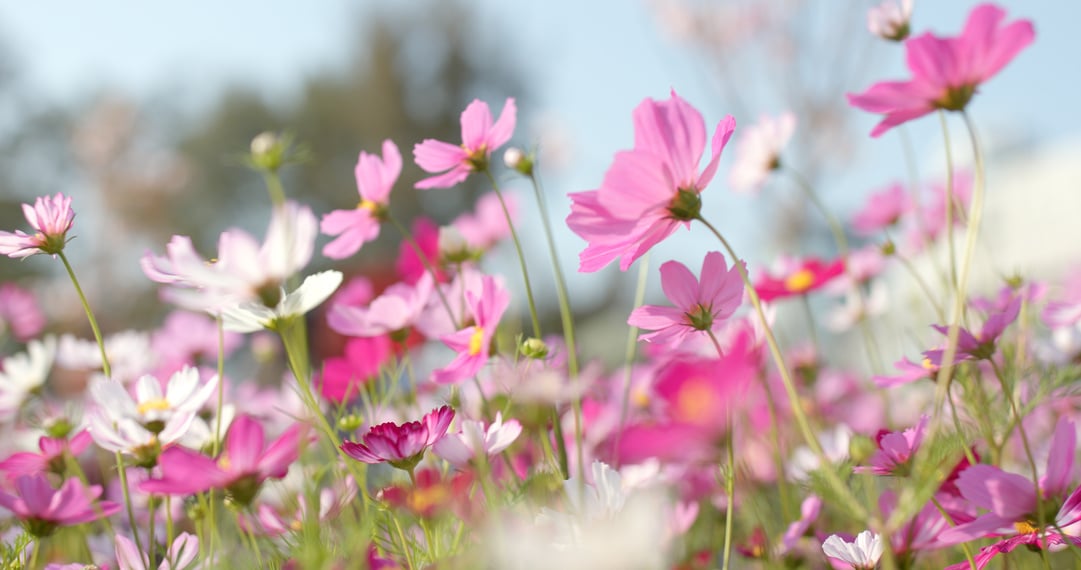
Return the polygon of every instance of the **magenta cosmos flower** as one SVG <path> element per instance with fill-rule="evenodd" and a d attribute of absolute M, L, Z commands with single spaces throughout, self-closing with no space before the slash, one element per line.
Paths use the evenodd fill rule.
<path fill-rule="evenodd" d="M 474 376 L 489 359 L 491 342 L 502 316 L 509 304 L 509 294 L 499 284 L 493 276 L 482 276 L 481 289 L 479 296 L 470 290 L 465 291 L 466 302 L 473 318 L 473 325 L 440 338 L 446 345 L 458 353 L 457 357 L 446 366 L 433 372 L 433 380 L 438 383 L 453 383 Z"/>
<path fill-rule="evenodd" d="M 422 180 L 414 186 L 418 189 L 445 188 L 452 187 L 466 179 L 473 172 L 482 172 L 487 170 L 491 153 L 511 139 L 516 123 L 516 106 L 513 98 L 508 98 L 498 119 L 493 124 L 491 112 L 487 103 L 476 99 L 470 103 L 461 115 L 462 144 L 458 145 L 431 139 L 427 139 L 413 147 L 416 164 L 429 173 L 443 173 Z"/>
<path fill-rule="evenodd" d="M 888 187 L 870 195 L 865 205 L 852 218 L 852 228 L 862 235 L 870 235 L 897 224 L 901 217 L 912 209 L 912 202 L 903 185 L 895 183 Z"/>
<path fill-rule="evenodd" d="M 865 111 L 884 114 L 884 118 L 870 133 L 875 138 L 896 126 L 938 110 L 960 111 L 965 108 L 980 84 L 994 76 L 1034 39 L 1034 28 L 1029 20 L 1020 20 L 1002 26 L 1006 11 L 991 4 L 983 4 L 972 10 L 960 36 L 944 38 L 928 33 L 905 41 L 907 65 L 913 75 L 911 80 L 879 82 L 862 94 L 848 94 L 850 104 Z"/>
<path fill-rule="evenodd" d="M 139 488 L 144 492 L 161 494 L 186 495 L 214 489 L 225 489 L 232 499 L 241 505 L 249 505 L 265 479 L 284 477 L 290 465 L 298 458 L 301 445 L 307 441 L 306 426 L 298 423 L 288 429 L 276 440 L 266 447 L 264 429 L 256 420 L 247 415 L 240 415 L 232 422 L 224 443 L 224 452 L 216 461 L 194 451 L 177 446 L 165 450 L 158 459 L 162 474 L 160 478 L 144 481 Z"/>
<path fill-rule="evenodd" d="M 339 236 L 323 247 L 323 255 L 333 259 L 343 259 L 357 252 L 363 244 L 374 240 L 378 237 L 381 225 L 389 203 L 389 195 L 401 172 L 402 162 L 398 147 L 389 139 L 383 142 L 382 150 L 383 158 L 361 151 L 355 169 L 355 175 L 360 201 L 356 208 L 347 210 L 335 210 L 323 216 L 320 225 L 321 233 Z"/>
<path fill-rule="evenodd" d="M 36 232 L 31 235 L 19 230 L 14 232 L 0 231 L 0 254 L 15 258 L 24 258 L 39 253 L 55 255 L 62 251 L 67 241 L 66 234 L 73 225 L 74 213 L 71 207 L 71 198 L 58 193 L 52 197 L 38 197 L 34 205 L 24 204 L 22 206 L 25 217 Z"/>
<path fill-rule="evenodd" d="M 374 426 L 363 437 L 361 442 L 344 441 L 341 446 L 342 451 L 354 459 L 369 464 L 386 463 L 411 473 L 422 458 L 426 450 L 444 437 L 455 414 L 454 410 L 445 405 L 426 414 L 419 422 L 413 421 L 399 425 L 389 422 Z"/>
<path fill-rule="evenodd" d="M 792 296 L 807 294 L 822 287 L 840 275 L 845 271 L 844 259 L 839 259 L 829 263 L 813 258 L 809 258 L 790 264 L 778 275 L 762 273 L 754 287 L 761 301 L 767 302 Z"/>
<path fill-rule="evenodd" d="M 620 269 L 625 271 L 638 258 L 681 226 L 688 227 L 691 220 L 698 218 L 701 205 L 700 194 L 712 180 L 716 172 L 721 153 L 735 129 L 735 119 L 728 115 L 718 124 L 713 136 L 711 157 L 705 168 L 699 172 L 699 165 L 705 150 L 707 132 L 702 114 L 672 91 L 670 99 L 659 102 L 648 98 L 634 109 L 635 143 L 633 150 L 618 152 L 600 187 L 596 190 L 569 194 L 573 204 L 567 222 L 569 228 L 589 243 L 580 254 L 580 272 L 595 272 L 616 259 L 620 258 Z"/>
<path fill-rule="evenodd" d="M 660 270 L 663 290 L 675 307 L 667 307 L 648 305 L 635 309 L 628 318 L 629 325 L 655 332 L 641 335 L 641 339 L 646 341 L 676 343 L 683 341 L 688 335 L 719 330 L 723 321 L 732 315 L 742 301 L 743 283 L 736 267 L 728 268 L 723 255 L 718 252 L 708 252 L 703 261 L 700 282 L 686 266 L 676 261 L 670 261 L 662 265 Z"/>
<path fill-rule="evenodd" d="M 82 430 L 70 439 L 42 436 L 39 440 L 40 453 L 28 452 L 16 452 L 0 463 L 0 472 L 4 472 L 8 480 L 13 481 L 24 475 L 46 474 L 52 472 L 62 476 L 66 468 L 65 455 L 69 454 L 73 457 L 78 457 L 93 441 L 88 430 Z"/>
<path fill-rule="evenodd" d="M 20 520 L 27 532 L 37 537 L 48 536 L 59 527 L 76 525 L 112 515 L 119 511 L 119 505 L 108 501 L 94 502 L 103 492 L 100 486 L 85 487 L 78 478 L 73 477 L 66 480 L 59 489 L 54 489 L 44 474 L 19 476 L 15 482 L 15 496 L 0 489 L 0 505 L 12 512 Z"/>
<path fill-rule="evenodd" d="M 915 426 L 900 432 L 881 431 L 876 437 L 878 449 L 868 458 L 869 466 L 856 466 L 854 471 L 858 473 L 868 473 L 883 476 L 906 476 L 911 469 L 910 460 L 917 451 L 922 442 L 929 419 L 925 414 Z"/>

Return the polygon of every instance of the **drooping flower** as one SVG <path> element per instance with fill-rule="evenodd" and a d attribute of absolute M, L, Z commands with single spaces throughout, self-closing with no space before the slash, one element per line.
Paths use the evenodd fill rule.
<path fill-rule="evenodd" d="M 886 0 L 868 10 L 868 27 L 871 33 L 887 40 L 900 42 L 907 38 L 910 32 L 909 22 L 911 17 L 913 5 L 913 0 Z"/>
<path fill-rule="evenodd" d="M 629 325 L 656 332 L 640 335 L 642 340 L 653 342 L 680 343 L 689 335 L 704 332 L 712 333 L 721 329 L 723 321 L 731 316 L 741 303 L 744 285 L 735 265 L 728 269 L 723 255 L 718 252 L 708 252 L 704 258 L 701 271 L 701 280 L 696 279 L 686 266 L 676 261 L 668 261 L 660 267 L 662 286 L 666 295 L 676 306 L 670 307 L 647 305 L 634 309 L 627 320 Z"/>
<path fill-rule="evenodd" d="M 110 516 L 120 510 L 120 505 L 106 501 L 94 502 L 103 493 L 100 486 L 85 487 L 77 477 L 68 478 L 59 489 L 54 489 L 44 474 L 20 476 L 15 482 L 15 495 L 0 489 L 0 506 L 14 513 L 28 533 L 36 537 L 50 536 L 60 526 L 71 526 Z"/>
<path fill-rule="evenodd" d="M 468 420 L 462 422 L 461 431 L 455 434 L 450 434 L 436 442 L 433 448 L 434 453 L 459 468 L 465 468 L 477 457 L 483 454 L 487 456 L 496 455 L 511 445 L 521 433 L 522 427 L 518 421 L 512 419 L 504 423 L 501 412 L 497 412 L 494 421 L 486 427 L 483 422 Z"/>
<path fill-rule="evenodd" d="M 843 273 L 845 269 L 845 263 L 842 258 L 828 263 L 815 258 L 807 258 L 800 261 L 787 264 L 780 275 L 761 274 L 754 287 L 761 301 L 766 302 L 798 295 L 806 294 L 822 287 Z"/>
<path fill-rule="evenodd" d="M 443 173 L 422 180 L 414 186 L 418 189 L 445 188 L 452 187 L 463 181 L 473 172 L 482 172 L 488 169 L 491 153 L 511 139 L 516 123 L 516 106 L 513 98 L 508 98 L 498 119 L 493 124 L 491 112 L 487 103 L 477 100 L 472 101 L 463 112 L 460 119 L 463 142 L 459 145 L 427 138 L 413 148 L 416 164 L 428 173 Z"/>
<path fill-rule="evenodd" d="M 858 534 L 853 542 L 849 542 L 838 535 L 831 535 L 822 544 L 823 552 L 829 557 L 845 563 L 855 570 L 874 570 L 883 553 L 883 543 L 880 535 L 865 530 Z"/>
<path fill-rule="evenodd" d="M 440 339 L 449 347 L 458 353 L 455 359 L 444 367 L 433 372 L 432 379 L 438 383 L 453 383 L 474 376 L 489 359 L 491 343 L 501 318 L 509 304 L 509 294 L 499 284 L 494 277 L 485 275 L 482 279 L 482 286 L 479 295 L 466 290 L 466 302 L 471 312 L 474 324 L 449 335 L 444 336 Z"/>
<path fill-rule="evenodd" d="M 146 480 L 138 486 L 143 492 L 176 495 L 187 495 L 213 489 L 225 489 L 232 499 L 241 505 L 247 506 L 255 496 L 264 481 L 270 478 L 279 479 L 285 476 L 290 465 L 298 458 L 302 446 L 307 440 L 307 430 L 305 424 L 295 423 L 269 445 L 265 445 L 265 436 L 263 426 L 250 416 L 241 414 L 233 421 L 224 442 L 224 451 L 216 461 L 199 453 L 177 446 L 166 449 L 159 458 L 160 478 Z"/>
<path fill-rule="evenodd" d="M 15 258 L 24 258 L 39 253 L 45 253 L 55 256 L 62 251 L 68 240 L 67 233 L 72 227 L 75 214 L 71 207 L 71 198 L 58 193 L 52 197 L 46 196 L 37 198 L 33 206 L 26 204 L 22 205 L 24 216 L 35 231 L 32 235 L 19 230 L 14 232 L 0 231 L 0 254 Z"/>
<path fill-rule="evenodd" d="M 600 187 L 596 190 L 569 194 L 573 204 L 566 224 L 589 244 L 580 254 L 580 272 L 597 271 L 618 258 L 624 271 L 638 258 L 681 226 L 687 227 L 699 214 L 701 206 L 700 194 L 714 178 L 721 153 L 735 129 L 735 120 L 729 115 L 718 124 L 712 140 L 712 154 L 705 168 L 699 171 L 699 163 L 705 150 L 706 130 L 702 115 L 673 91 L 669 99 L 660 102 L 647 98 L 634 110 L 635 142 L 633 150 L 618 152 Z"/>
<path fill-rule="evenodd" d="M 787 112 L 776 117 L 762 116 L 758 122 L 745 129 L 737 141 L 734 161 L 730 172 L 729 183 L 734 191 L 745 193 L 758 192 L 772 172 L 780 168 L 780 153 L 788 143 L 794 133 L 796 125 L 796 118 L 794 114 Z"/>
<path fill-rule="evenodd" d="M 879 82 L 862 94 L 848 94 L 850 104 L 866 111 L 885 115 L 883 119 L 871 132 L 871 136 L 876 137 L 896 126 L 938 110 L 959 111 L 964 110 L 980 85 L 995 75 L 1035 39 L 1033 24 L 1027 20 L 1020 20 L 1004 25 L 1005 11 L 993 4 L 981 4 L 971 12 L 961 34 L 956 37 L 939 37 L 929 33 L 905 41 L 907 65 L 913 76 L 911 80 Z"/>
<path fill-rule="evenodd" d="M 29 343 L 26 351 L 3 359 L 3 364 L 0 370 L 0 420 L 6 421 L 15 417 L 19 410 L 32 394 L 43 386 L 52 368 L 56 350 L 56 341 L 54 337 L 47 337 L 42 341 L 34 340 Z"/>
<path fill-rule="evenodd" d="M 454 410 L 448 406 L 443 406 L 428 413 L 419 421 L 407 422 L 401 425 L 389 422 L 374 426 L 363 436 L 360 442 L 344 441 L 341 446 L 343 452 L 354 459 L 366 463 L 373 464 L 386 462 L 395 467 L 411 472 L 423 457 L 425 451 L 444 437 L 455 414 Z"/>
<path fill-rule="evenodd" d="M 393 141 L 386 139 L 382 146 L 383 158 L 361 151 L 355 169 L 355 175 L 360 201 L 356 208 L 348 210 L 335 210 L 325 215 L 321 220 L 320 229 L 324 234 L 339 236 L 323 247 L 323 254 L 333 259 L 343 259 L 357 252 L 363 244 L 377 239 L 388 206 L 390 193 L 400 174 L 402 165 L 400 153 Z"/>

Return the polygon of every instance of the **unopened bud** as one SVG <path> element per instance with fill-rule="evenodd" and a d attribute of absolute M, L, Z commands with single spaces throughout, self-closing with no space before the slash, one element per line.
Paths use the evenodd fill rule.
<path fill-rule="evenodd" d="M 536 338 L 528 338 L 521 343 L 521 353 L 528 358 L 535 359 L 543 359 L 549 354 L 549 348 L 543 340 Z"/>
<path fill-rule="evenodd" d="M 363 425 L 363 418 L 357 414 L 348 414 L 338 419 L 338 428 L 343 431 L 348 432 L 354 432 Z"/>
<path fill-rule="evenodd" d="M 278 170 L 282 165 L 285 152 L 286 144 L 278 134 L 271 132 L 263 132 L 252 139 L 250 146 L 251 156 L 253 163 L 259 167 L 272 172 Z"/>
<path fill-rule="evenodd" d="M 456 263 L 467 261 L 471 259 L 471 255 L 468 244 L 459 230 L 453 226 L 444 226 L 439 229 L 438 241 L 439 245 L 440 256 L 449 262 Z"/>
<path fill-rule="evenodd" d="M 532 176 L 533 172 L 533 158 L 520 149 L 515 147 L 509 147 L 504 154 L 504 162 L 507 167 L 517 171 L 526 176 Z"/>
<path fill-rule="evenodd" d="M 912 0 L 884 0 L 881 4 L 870 9 L 868 13 L 868 29 L 874 34 L 886 40 L 898 42 L 905 40 L 909 36 L 910 30 L 910 21 L 912 9 Z"/>
<path fill-rule="evenodd" d="M 880 246 L 880 250 L 883 255 L 887 257 L 894 255 L 896 252 L 896 246 L 892 240 L 888 240 Z"/>

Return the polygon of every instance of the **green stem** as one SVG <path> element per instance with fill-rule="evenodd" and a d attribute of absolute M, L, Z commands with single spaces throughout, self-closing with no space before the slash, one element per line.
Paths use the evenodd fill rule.
<path fill-rule="evenodd" d="M 729 570 L 734 522 L 735 477 L 736 473 L 734 447 L 733 423 L 731 419 L 731 410 L 729 410 L 727 424 L 727 457 L 728 467 L 725 477 L 725 492 L 727 501 L 725 519 L 725 526 L 722 570 Z"/>
<path fill-rule="evenodd" d="M 240 517 L 240 513 L 237 511 L 237 524 L 238 528 L 244 536 L 252 553 L 255 556 L 258 568 L 264 568 L 264 565 L 258 543 L 254 534 L 249 526 L 242 523 Z"/>
<path fill-rule="evenodd" d="M 517 254 L 521 272 L 523 276 L 533 329 L 533 336 L 539 339 L 542 338 L 542 334 L 528 271 L 523 250 L 511 216 L 497 182 L 489 168 L 484 170 L 493 187 L 508 225 Z"/>
<path fill-rule="evenodd" d="M 636 326 L 629 327 L 625 353 L 622 401 L 616 438 L 613 453 L 615 466 L 619 467 L 619 449 L 621 439 L 629 412 L 631 384 L 633 369 L 633 363 L 636 354 L 637 340 L 639 330 Z M 648 251 L 640 260 L 632 312 L 643 304 L 648 277 L 650 255 Z"/>
<path fill-rule="evenodd" d="M 949 255 L 949 272 L 951 285 L 956 293 L 960 295 L 960 287 L 958 279 L 956 251 L 953 239 L 954 189 L 954 170 L 949 131 L 944 111 L 939 111 L 940 121 L 943 133 L 947 173 L 945 211 L 946 238 Z"/>
<path fill-rule="evenodd" d="M 869 513 L 863 505 L 852 493 L 836 473 L 816 436 L 802 407 L 797 389 L 763 309 L 759 297 L 752 284 L 745 268 L 729 243 L 717 229 L 702 217 L 695 218 L 703 223 L 718 239 L 727 252 L 743 280 L 746 292 L 761 323 L 769 350 L 780 375 L 789 401 L 793 416 L 802 435 L 809 448 L 819 461 L 828 482 L 844 501 L 851 514 L 858 519 L 869 519 Z"/>
<path fill-rule="evenodd" d="M 57 254 L 62 262 L 71 280 L 85 312 L 99 348 L 102 360 L 102 368 L 105 376 L 111 378 L 111 369 L 105 347 L 104 341 L 96 319 L 71 265 L 64 253 L 60 250 Z"/>
<path fill-rule="evenodd" d="M 126 470 L 120 452 L 116 452 L 115 456 L 122 493 L 132 534 L 132 538 L 141 556 L 145 554 L 138 535 L 138 527 L 136 523 L 126 474 Z"/>
<path fill-rule="evenodd" d="M 808 199 L 821 214 L 829 227 L 839 251 L 841 257 L 847 258 L 849 251 L 848 243 L 842 225 L 838 219 L 832 215 L 818 196 L 809 182 L 803 175 L 791 167 L 785 166 L 784 170 L 796 181 L 797 185 Z"/>
<path fill-rule="evenodd" d="M 217 375 L 218 379 L 215 423 L 214 439 L 212 443 L 212 456 L 217 457 L 220 447 L 222 424 L 222 411 L 224 403 L 224 387 L 225 383 L 224 374 L 224 356 L 225 348 L 223 320 L 219 314 L 216 320 L 218 337 L 217 350 Z"/>
<path fill-rule="evenodd" d="M 285 202 L 285 195 L 284 188 L 276 171 L 264 170 L 262 172 L 265 183 L 267 187 L 268 195 L 271 203 L 274 208 L 281 207 Z"/>

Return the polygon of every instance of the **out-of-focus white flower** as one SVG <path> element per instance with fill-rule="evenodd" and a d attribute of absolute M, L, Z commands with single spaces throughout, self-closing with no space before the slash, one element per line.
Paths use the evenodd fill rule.
<path fill-rule="evenodd" d="M 459 468 L 465 468 L 480 452 L 490 456 L 500 453 L 514 442 L 522 431 L 521 423 L 512 419 L 504 423 L 501 415 L 498 411 L 495 419 L 486 429 L 484 422 L 468 420 L 462 422 L 461 431 L 455 434 L 449 434 L 438 441 L 433 447 L 434 453 Z"/>
<path fill-rule="evenodd" d="M 827 317 L 826 324 L 827 328 L 834 332 L 845 332 L 864 319 L 884 314 L 889 304 L 889 299 L 885 285 L 879 281 L 873 281 L 867 294 L 858 290 L 850 290 L 845 293 L 843 304 L 835 308 Z"/>
<path fill-rule="evenodd" d="M 854 542 L 849 543 L 837 535 L 831 535 L 822 544 L 823 551 L 828 557 L 845 562 L 855 570 L 873 570 L 876 566 L 883 553 L 882 537 L 879 535 L 866 530 L 858 534 Z"/>
<path fill-rule="evenodd" d="M 852 434 L 851 430 L 846 424 L 839 424 L 832 429 L 818 434 L 818 438 L 827 459 L 832 463 L 836 463 L 847 458 Z M 806 479 L 809 473 L 817 469 L 821 466 L 818 458 L 808 446 L 802 446 L 794 451 L 786 467 L 786 471 L 789 479 L 795 481 L 801 481 Z"/>
<path fill-rule="evenodd" d="M 47 337 L 43 340 L 33 340 L 28 344 L 27 351 L 3 359 L 3 366 L 0 370 L 0 420 L 11 420 L 31 394 L 45 383 L 52 366 L 56 352 L 56 341 L 54 337 Z"/>
<path fill-rule="evenodd" d="M 111 367 L 112 379 L 123 383 L 127 383 L 150 371 L 156 362 L 155 354 L 152 349 L 149 335 L 144 332 L 129 330 L 110 335 L 104 339 L 105 349 Z M 95 341 L 77 338 L 72 335 L 65 335 L 60 338 L 57 353 L 57 363 L 63 367 L 76 370 L 102 370 L 101 350 Z"/>
<path fill-rule="evenodd" d="M 780 154 L 794 133 L 796 122 L 795 114 L 787 112 L 777 117 L 763 116 L 757 123 L 745 128 L 738 141 L 733 165 L 730 174 L 730 185 L 735 192 L 752 193 L 758 191 L 772 172 L 780 166 Z"/>
<path fill-rule="evenodd" d="M 296 290 L 286 293 L 284 288 L 280 289 L 280 299 L 275 307 L 270 307 L 261 302 L 245 302 L 226 308 L 222 312 L 223 326 L 225 330 L 237 332 L 253 332 L 265 329 L 275 330 L 279 324 L 304 315 L 327 299 L 336 290 L 343 280 L 342 272 L 330 270 L 308 276 Z"/>
<path fill-rule="evenodd" d="M 910 30 L 909 20 L 910 21 L 913 5 L 912 0 L 886 0 L 868 11 L 868 29 L 874 34 L 884 39 L 892 41 L 901 41 L 908 37 Z"/>

